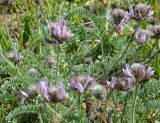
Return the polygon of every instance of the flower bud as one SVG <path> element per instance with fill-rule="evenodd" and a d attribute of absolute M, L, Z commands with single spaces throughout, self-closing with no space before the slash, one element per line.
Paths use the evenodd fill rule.
<path fill-rule="evenodd" d="M 136 30 L 136 32 L 135 36 L 138 42 L 143 44 L 144 43 L 145 43 L 150 39 L 151 35 L 151 33 L 147 30 L 143 30 L 139 28 Z"/>
<path fill-rule="evenodd" d="M 147 80 L 148 79 L 152 76 L 154 75 L 154 69 L 153 71 L 150 65 L 146 71 L 145 79 Z"/>
<path fill-rule="evenodd" d="M 38 5 L 40 5 L 42 2 L 42 0 L 34 0 L 34 2 Z"/>
<path fill-rule="evenodd" d="M 94 86 L 93 86 L 92 90 L 93 94 L 95 97 L 96 98 L 102 100 L 104 100 L 106 98 L 107 94 L 106 88 L 103 86 L 99 84 L 98 84 Z"/>
<path fill-rule="evenodd" d="M 28 90 L 31 92 L 39 93 L 38 92 L 38 86 L 35 84 L 31 84 L 28 86 Z"/>
<path fill-rule="evenodd" d="M 27 92 L 23 91 L 20 91 L 20 96 L 26 100 L 35 98 L 37 95 L 37 93 L 28 91 Z"/>
<path fill-rule="evenodd" d="M 10 60 L 11 59 L 14 63 L 22 63 L 23 57 L 19 54 L 13 51 L 11 52 L 10 52 L 8 56 Z"/>
<path fill-rule="evenodd" d="M 139 3 L 135 6 L 134 11 L 135 19 L 139 21 L 142 21 L 148 19 L 146 20 L 153 18 L 154 11 L 150 9 L 152 8 L 148 5 L 142 4 L 143 3 Z"/>
<path fill-rule="evenodd" d="M 91 57 L 87 57 L 86 59 L 85 57 L 85 63 L 87 64 L 91 64 L 92 62 L 92 58 Z"/>
<path fill-rule="evenodd" d="M 26 98 L 26 99 L 29 98 L 29 94 L 27 92 L 21 91 L 20 92 L 21 97 Z"/>
<path fill-rule="evenodd" d="M 145 76 L 145 66 L 139 63 L 135 63 L 131 65 L 131 68 L 134 73 L 134 75 L 136 79 L 136 81 L 140 81 L 144 80 Z"/>
<path fill-rule="evenodd" d="M 52 100 L 56 98 L 57 92 L 57 88 L 54 86 L 50 86 L 48 90 L 48 95 L 50 96 L 49 100 Z"/>
<path fill-rule="evenodd" d="M 152 26 L 149 30 L 153 33 L 155 38 L 158 39 L 160 38 L 160 25 L 154 25 L 156 26 Z"/>
<path fill-rule="evenodd" d="M 47 58 L 47 62 L 52 68 L 56 63 L 56 62 L 54 58 L 50 56 L 48 57 Z"/>
<path fill-rule="evenodd" d="M 35 76 L 39 74 L 37 73 L 39 73 L 37 69 L 33 68 L 31 68 L 30 70 L 29 68 L 29 73 L 31 76 Z"/>
<path fill-rule="evenodd" d="M 118 26 L 124 18 L 124 17 L 126 13 L 124 10 L 120 9 L 114 9 L 113 11 L 112 9 L 112 14 L 113 22 Z"/>

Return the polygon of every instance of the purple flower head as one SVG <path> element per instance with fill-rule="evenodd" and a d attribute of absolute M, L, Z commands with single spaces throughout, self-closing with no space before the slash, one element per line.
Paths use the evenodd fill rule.
<path fill-rule="evenodd" d="M 113 22 L 114 22 L 116 26 L 122 26 L 124 22 L 125 24 L 130 18 L 130 14 L 127 12 L 121 9 L 114 9 L 113 11 L 112 9 L 112 14 Z"/>
<path fill-rule="evenodd" d="M 83 93 L 84 90 L 91 89 L 91 88 L 93 84 L 93 77 L 92 77 L 89 75 L 80 75 L 76 76 L 74 75 L 71 79 L 70 87 L 73 89 L 78 91 L 79 92 Z"/>
<path fill-rule="evenodd" d="M 72 89 L 76 90 L 81 93 L 83 93 L 84 89 L 83 85 L 81 83 L 77 77 L 75 76 L 74 75 L 71 79 L 70 86 Z"/>
<path fill-rule="evenodd" d="M 57 93 L 56 97 L 56 101 L 61 102 L 62 102 L 67 99 L 68 95 L 66 94 L 62 83 L 58 81 L 56 84 Z"/>
<path fill-rule="evenodd" d="M 154 70 L 152 70 L 151 66 L 149 66 L 146 71 L 145 78 L 145 79 L 149 79 L 150 77 L 154 75 Z"/>
<path fill-rule="evenodd" d="M 134 11 L 134 15 L 136 20 L 141 21 L 148 19 L 151 19 L 153 16 L 154 12 L 149 5 L 141 4 L 143 3 L 139 3 L 135 6 Z"/>
<path fill-rule="evenodd" d="M 133 13 L 129 13 L 125 11 L 122 9 L 113 9 L 112 12 L 112 16 L 114 24 L 115 22 L 116 27 L 116 31 L 120 33 L 124 32 L 123 31 L 123 24 L 126 23 L 127 23 L 127 21 L 131 18 L 132 14 Z"/>
<path fill-rule="evenodd" d="M 150 38 L 151 34 L 148 30 L 143 30 L 139 28 L 136 30 L 136 32 L 135 36 L 138 42 L 142 43 L 142 44 L 147 42 Z"/>
<path fill-rule="evenodd" d="M 62 43 L 70 38 L 72 34 L 70 29 L 67 29 L 65 20 L 60 20 L 60 21 L 56 23 L 50 22 L 48 22 L 48 28 L 50 31 L 53 37 L 55 37 L 55 38 L 59 44 L 63 44 Z"/>

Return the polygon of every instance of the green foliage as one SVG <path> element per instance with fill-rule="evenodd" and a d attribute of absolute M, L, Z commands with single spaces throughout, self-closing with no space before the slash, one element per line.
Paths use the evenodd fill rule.
<path fill-rule="evenodd" d="M 17 120 L 15 119 L 20 119 L 19 122 L 21 123 L 22 122 L 26 122 L 25 120 L 26 116 L 27 115 L 31 114 L 28 120 L 29 120 L 28 122 L 34 122 L 36 121 L 32 121 L 30 120 L 33 118 L 35 120 L 35 117 L 39 117 L 38 116 L 39 113 L 41 115 L 43 120 L 49 123 L 50 121 L 47 119 L 52 119 L 52 114 L 50 110 L 48 110 L 46 106 L 42 104 L 37 104 L 33 105 L 30 104 L 26 105 L 16 108 L 6 116 L 6 121 L 9 122 L 13 123 L 13 122 L 17 123 L 19 121 Z M 40 120 L 36 122 L 41 122 L 39 121 L 41 120 L 37 118 L 38 119 L 36 120 Z M 37 115 L 35 115 L 36 113 Z"/>
<path fill-rule="evenodd" d="M 24 19 L 24 26 L 23 39 L 23 46 L 25 46 L 25 45 L 29 39 L 31 31 L 30 33 L 30 27 L 29 23 L 30 19 L 26 17 Z"/>

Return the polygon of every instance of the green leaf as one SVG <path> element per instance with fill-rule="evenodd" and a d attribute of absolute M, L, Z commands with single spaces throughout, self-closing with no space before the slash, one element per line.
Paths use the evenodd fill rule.
<path fill-rule="evenodd" d="M 4 50 L 5 52 L 10 50 L 11 46 L 11 45 L 8 39 L 7 38 L 7 37 L 4 32 L 4 30 L 3 32 L 1 27 L 0 29 L 0 33 L 1 31 L 0 36 L 0 44 L 2 48 L 3 52 Z"/>
<path fill-rule="evenodd" d="M 29 23 L 30 21 L 28 17 L 25 17 L 24 20 L 24 27 L 23 40 L 23 46 L 25 46 L 25 45 L 29 39 L 29 38 L 31 34 L 30 27 Z"/>

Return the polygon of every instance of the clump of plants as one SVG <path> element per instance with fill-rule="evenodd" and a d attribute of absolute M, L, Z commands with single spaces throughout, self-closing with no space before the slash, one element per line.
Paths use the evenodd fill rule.
<path fill-rule="evenodd" d="M 121 4 L 115 2 L 99 0 L 83 2 L 73 1 L 62 1 L 64 2 L 35 0 L 36 1 L 25 1 L 23 6 L 20 1 L 5 1 L 4 8 L 4 19 L 8 16 L 8 20 L 0 25 L 1 34 L 0 53 L 0 64 L 0 91 L 1 103 L 0 110 L 0 122 L 31 123 L 49 123 L 70 122 L 83 123 L 87 122 L 94 123 L 120 123 L 127 122 L 131 123 L 142 122 L 160 122 L 159 92 L 160 86 L 160 41 L 160 26 L 156 15 L 158 11 L 154 11 L 151 5 L 144 3 L 129 3 L 121 2 Z M 5 10 L 11 5 L 15 6 L 15 11 L 8 13 Z M 11 36 L 13 32 L 12 28 L 14 21 L 11 19 L 15 19 L 17 27 L 14 27 L 16 36 Z"/>

